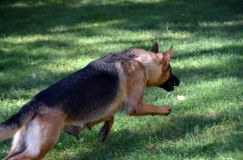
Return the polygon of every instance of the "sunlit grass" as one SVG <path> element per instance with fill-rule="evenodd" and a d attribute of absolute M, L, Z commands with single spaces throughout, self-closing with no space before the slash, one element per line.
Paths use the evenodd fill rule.
<path fill-rule="evenodd" d="M 132 47 L 149 49 L 153 39 L 158 40 L 161 53 L 173 45 L 175 50 L 172 64 L 174 73 L 180 77 L 182 83 L 174 92 L 166 92 L 158 88 L 150 88 L 146 90 L 145 101 L 157 105 L 169 104 L 173 106 L 173 112 L 167 117 L 154 116 L 140 117 L 129 117 L 123 109 L 118 113 L 110 135 L 105 143 L 99 143 L 96 136 L 102 124 L 95 126 L 91 131 L 86 130 L 81 133 L 81 139 L 77 140 L 66 134 L 62 134 L 59 141 L 45 159 L 114 159 L 119 160 L 140 159 L 242 159 L 243 155 L 243 80 L 243 34 L 242 11 L 243 5 L 241 1 L 228 0 L 204 1 L 200 2 L 179 0 L 167 1 L 150 0 L 126 1 L 71 0 L 73 1 L 55 0 L 23 1 L 16 1 L 0 2 L 0 121 L 4 120 L 14 113 L 37 93 L 57 81 L 85 66 L 91 61 L 111 52 L 120 51 Z M 5 157 L 10 147 L 10 140 L 0 143 L 0 158 Z M 178 95 L 184 98 L 179 100 Z"/>

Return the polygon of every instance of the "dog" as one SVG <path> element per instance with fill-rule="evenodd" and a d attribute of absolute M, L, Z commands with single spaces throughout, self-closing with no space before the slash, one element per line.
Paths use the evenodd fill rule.
<path fill-rule="evenodd" d="M 85 128 L 89 128 L 98 123 L 105 122 L 99 133 L 99 140 L 105 140 L 113 125 L 115 113 L 124 105 L 128 115 L 138 116 L 147 115 L 168 115 L 171 111 L 171 107 L 166 105 L 158 107 L 144 102 L 144 92 L 146 87 L 158 86 L 168 91 L 173 91 L 175 86 L 179 86 L 180 80 L 172 73 L 172 69 L 170 63 L 173 52 L 173 47 L 163 53 L 159 53 L 158 46 L 158 42 L 153 42 L 150 52 L 142 49 L 129 49 L 121 52 L 111 53 L 101 58 L 91 62 L 85 67 L 79 70 L 73 74 L 59 81 L 47 88 L 43 90 L 36 95 L 15 114 L 5 121 L 0 124 L 0 141 L 13 137 L 10 153 L 5 158 L 5 160 L 42 159 L 58 140 L 60 134 L 63 130 L 77 137 L 80 131 Z"/>

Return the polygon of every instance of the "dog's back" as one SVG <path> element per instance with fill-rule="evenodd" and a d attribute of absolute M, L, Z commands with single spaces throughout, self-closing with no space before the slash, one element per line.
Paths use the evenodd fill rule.
<path fill-rule="evenodd" d="M 80 121 L 92 118 L 102 115 L 105 111 L 107 106 L 114 101 L 114 97 L 115 98 L 119 89 L 119 85 L 120 81 L 119 76 L 119 72 L 117 66 L 117 64 L 122 62 L 127 63 L 136 56 L 129 50 L 122 52 L 109 54 L 103 57 L 92 62 L 82 69 L 60 81 L 59 81 L 48 88 L 44 90 L 37 94 L 34 98 L 36 100 L 43 105 L 49 107 L 56 107 L 60 108 L 67 114 L 68 118 L 75 120 L 75 119 Z"/>

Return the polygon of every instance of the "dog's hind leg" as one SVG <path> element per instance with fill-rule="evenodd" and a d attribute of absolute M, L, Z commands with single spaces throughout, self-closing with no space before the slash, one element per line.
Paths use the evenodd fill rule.
<path fill-rule="evenodd" d="M 104 124 L 100 131 L 98 135 L 99 140 L 101 141 L 105 141 L 105 140 L 107 137 L 111 129 L 114 122 L 114 116 L 111 117 L 111 118 L 104 122 Z"/>
<path fill-rule="evenodd" d="M 80 131 L 84 128 L 78 126 L 70 125 L 68 126 L 66 126 L 64 130 L 65 132 L 77 138 L 78 140 L 79 138 Z"/>
<path fill-rule="evenodd" d="M 52 112 L 42 115 L 37 115 L 36 118 L 31 121 L 27 126 L 26 133 L 24 139 L 25 147 L 24 151 L 18 154 L 13 154 L 10 158 L 9 156 L 8 160 L 24 160 L 28 159 L 32 160 L 33 159 L 38 160 L 43 158 L 49 150 L 50 150 L 57 140 L 63 128 L 64 120 L 63 116 L 61 116 L 57 113 L 53 114 L 53 112 Z"/>
<path fill-rule="evenodd" d="M 25 145 L 24 138 L 26 131 L 26 126 L 24 126 L 18 130 L 14 136 L 12 143 L 11 149 L 7 157 L 4 158 L 7 159 L 8 159 L 23 152 L 25 149 Z"/>

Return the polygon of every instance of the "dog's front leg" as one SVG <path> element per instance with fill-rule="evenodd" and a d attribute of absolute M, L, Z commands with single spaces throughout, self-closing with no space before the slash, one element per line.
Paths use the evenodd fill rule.
<path fill-rule="evenodd" d="M 149 104 L 143 103 L 141 103 L 135 106 L 129 106 L 130 110 L 129 108 L 128 114 L 131 115 L 137 116 L 148 115 L 168 115 L 171 111 L 171 107 L 169 106 L 156 107 L 156 106 Z"/>
<path fill-rule="evenodd" d="M 144 95 L 144 91 L 145 87 L 142 87 L 138 85 L 136 86 L 132 86 L 134 87 L 130 90 L 126 101 L 127 111 L 129 115 L 139 116 L 142 115 L 168 115 L 171 111 L 171 107 L 169 106 L 165 106 L 159 107 L 149 104 L 145 103 L 143 99 Z"/>

